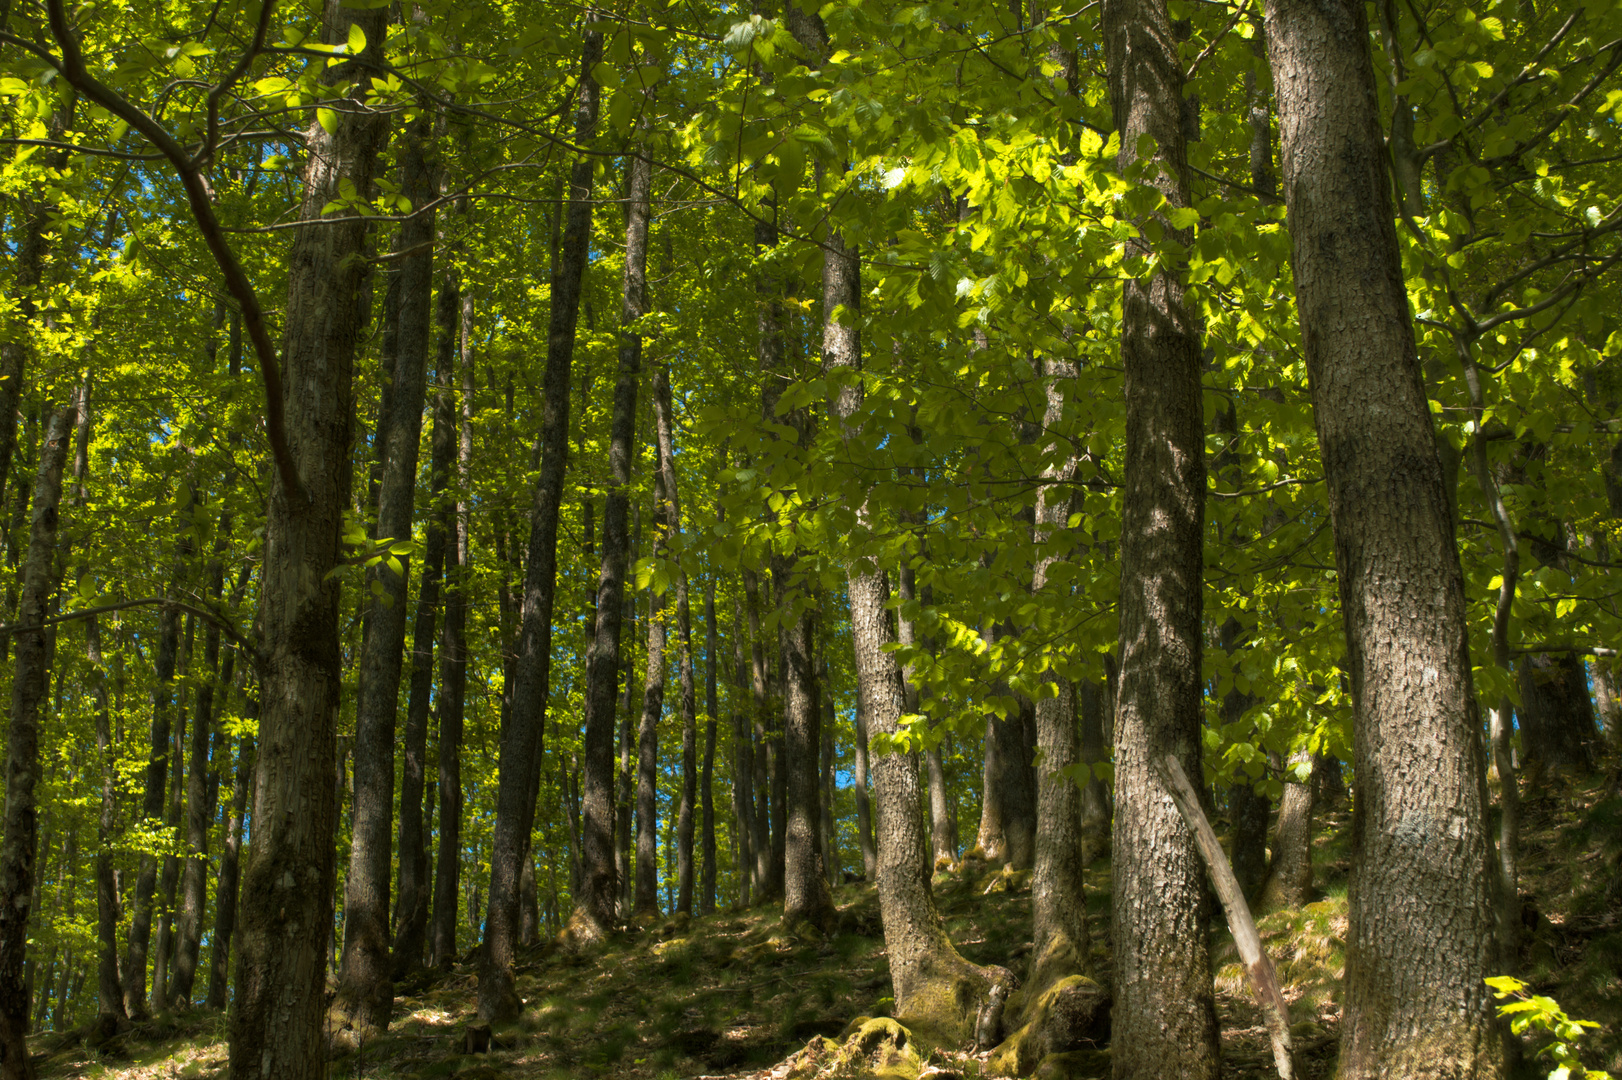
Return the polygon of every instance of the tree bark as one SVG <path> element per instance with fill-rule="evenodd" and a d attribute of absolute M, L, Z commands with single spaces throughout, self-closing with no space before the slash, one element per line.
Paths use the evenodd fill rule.
<path fill-rule="evenodd" d="M 1032 879 L 1033 957 L 1026 998 L 1033 1001 L 1053 980 L 1075 973 L 1091 973 L 1092 966 L 1083 875 L 1085 856 L 1082 838 L 1081 789 L 1066 773 L 1081 761 L 1073 683 L 1049 670 L 1043 678 L 1056 692 L 1035 702 L 1039 757 L 1034 864 Z M 1072 479 L 1078 462 L 1073 452 L 1043 469 L 1045 484 L 1038 488 L 1032 539 L 1038 553 L 1032 576 L 1032 594 L 1047 588 L 1050 571 L 1062 556 L 1054 541 L 1066 526 L 1072 502 L 1065 482 Z M 1062 421 L 1067 388 L 1064 383 L 1075 376 L 1074 365 L 1045 361 L 1043 374 L 1047 401 L 1042 428 L 1051 434 Z M 1050 457 L 1058 452 L 1056 442 L 1045 447 Z"/>
<path fill-rule="evenodd" d="M 857 819 L 857 839 L 865 879 L 871 881 L 875 879 L 877 864 L 877 850 L 874 843 L 874 828 L 869 791 L 870 771 L 867 716 L 859 699 L 855 711 L 855 736 L 853 754 L 853 795 Z"/>
<path fill-rule="evenodd" d="M 1353 740 L 1357 775 L 1340 1073 L 1343 1078 L 1496 1077 L 1503 1073 L 1505 1053 L 1485 979 L 1496 955 L 1480 733 L 1470 674 L 1462 575 L 1404 289 L 1363 4 L 1347 0 L 1276 0 L 1267 11 L 1267 33 L 1277 95 L 1298 311 L 1327 486 L 1354 704 Z"/>
<path fill-rule="evenodd" d="M 226 822 L 217 883 L 215 917 L 211 945 L 211 964 L 207 1007 L 223 1011 L 227 1007 L 231 949 L 237 921 L 242 835 L 248 807 L 248 795 L 254 783 L 255 767 L 254 739 L 244 735 L 238 742 L 236 779 L 233 786 L 231 810 Z M 249 718 L 257 717 L 257 703 L 245 693 L 246 711 Z"/>
<path fill-rule="evenodd" d="M 355 721 L 353 831 L 344 900 L 344 955 L 333 1008 L 362 1036 L 387 1029 L 393 1004 L 389 886 L 392 857 L 396 724 L 407 620 L 410 556 L 402 551 L 369 570 L 368 627 L 362 641 Z M 429 210 L 406 219 L 400 229 L 398 352 L 391 378 L 390 413 L 381 419 L 382 473 L 377 504 L 376 541 L 411 541 L 434 291 L 433 268 L 434 213 Z M 405 129 L 399 153 L 402 192 L 414 206 L 431 206 L 438 190 L 424 146 L 432 134 L 432 115 L 425 111 Z M 414 872 L 419 862 L 415 850 L 402 861 Z"/>
<path fill-rule="evenodd" d="M 589 250 L 593 158 L 581 153 L 572 167 L 563 241 L 552 290 L 541 438 L 541 472 L 536 485 L 528 550 L 522 618 L 508 722 L 502 733 L 496 821 L 492 839 L 490 894 L 485 930 L 485 953 L 479 979 L 479 1016 L 486 1021 L 514 1019 L 520 1007 L 511 968 L 519 936 L 518 885 L 533 823 L 533 787 L 550 676 L 552 620 L 556 583 L 556 539 L 566 468 L 571 370 L 583 277 Z M 602 39 L 595 18 L 590 18 L 584 32 L 575 124 L 575 142 L 589 146 L 595 130 L 599 94 L 592 72 L 601 57 Z"/>
<path fill-rule="evenodd" d="M 641 366 L 641 336 L 629 328 L 646 312 L 645 265 L 652 167 L 638 155 L 628 159 L 627 248 L 641 247 L 640 262 L 627 257 L 622 289 L 621 331 L 609 446 L 610 483 L 604 506 L 600 568 L 593 637 L 587 656 L 587 685 L 582 746 L 582 885 L 566 935 L 583 943 L 604 939 L 617 923 L 620 883 L 617 853 L 615 776 L 614 772 L 615 702 L 621 670 L 621 641 L 626 600 L 625 577 L 628 565 L 630 481 L 638 449 L 635 439 L 637 397 Z M 631 664 L 623 665 L 629 685 Z"/>
<path fill-rule="evenodd" d="M 1274 836 L 1272 858 L 1257 907 L 1263 910 L 1300 907 L 1310 899 L 1313 881 L 1313 870 L 1311 858 L 1313 791 L 1311 780 L 1301 781 L 1294 776 L 1294 769 L 1313 762 L 1313 754 L 1303 749 L 1291 756 Z"/>
<path fill-rule="evenodd" d="M 399 981 L 422 965 L 426 941 L 430 887 L 426 832 L 423 811 L 430 704 L 434 671 L 434 658 L 448 535 L 455 543 L 456 517 L 444 504 L 445 490 L 456 463 L 458 437 L 457 376 L 460 361 L 457 330 L 461 302 L 458 270 L 452 265 L 441 273 L 436 312 L 438 335 L 429 488 L 430 505 L 413 637 L 408 703 L 402 751 L 397 898 L 391 976 Z"/>
<path fill-rule="evenodd" d="M 713 776 L 718 724 L 717 662 L 718 634 L 715 604 L 715 578 L 713 573 L 705 577 L 706 664 L 705 677 L 705 699 L 706 719 L 704 748 L 699 780 L 701 813 L 700 872 L 698 911 L 700 916 L 713 914 L 716 906 L 717 859 L 713 789 Z"/>
<path fill-rule="evenodd" d="M 25 1037 L 28 1033 L 30 998 L 24 975 L 28 929 L 36 890 L 35 867 L 39 827 L 35 790 L 40 778 L 39 733 L 41 706 L 50 684 L 49 628 L 40 625 L 49 616 L 55 587 L 54 558 L 64 471 L 85 390 L 83 385 L 72 392 L 68 401 L 52 410 L 41 449 L 33 493 L 29 543 L 23 564 L 21 594 L 17 611 L 12 678 L 12 700 L 7 745 L 4 834 L 0 844 L 0 1012 L 0 1076 L 10 1080 L 30 1080 L 34 1074 Z"/>
<path fill-rule="evenodd" d="M 689 585 L 685 569 L 677 565 L 675 582 L 677 626 L 679 645 L 679 680 L 682 716 L 682 787 L 676 823 L 677 887 L 676 911 L 692 915 L 694 878 L 694 808 L 697 784 L 696 765 L 696 705 L 692 654 Z M 682 532 L 681 507 L 675 463 L 674 424 L 668 363 L 660 362 L 654 372 L 654 399 L 659 472 L 661 477 L 667 534 L 676 536 Z"/>
<path fill-rule="evenodd" d="M 1569 653 L 1556 656 L 1536 654 L 1523 657 L 1518 665 L 1522 705 L 1519 713 L 1524 768 L 1533 773 L 1548 769 L 1586 775 L 1594 770 L 1594 746 L 1599 734 L 1585 666 L 1579 655 Z"/>
<path fill-rule="evenodd" d="M 445 622 L 441 650 L 437 745 L 437 795 L 439 802 L 438 846 L 434 866 L 433 914 L 430 926 L 431 964 L 440 970 L 449 969 L 457 952 L 457 912 L 461 852 L 460 833 L 463 798 L 460 769 L 467 665 L 466 617 L 469 604 L 467 590 L 472 571 L 471 516 L 472 421 L 476 404 L 476 380 L 471 335 L 475 307 L 471 290 L 461 292 L 460 339 L 461 407 L 457 458 L 458 502 L 440 507 L 441 529 L 446 538 L 445 565 Z"/>
<path fill-rule="evenodd" d="M 657 918 L 659 912 L 657 889 L 658 874 L 657 793 L 658 723 L 663 713 L 666 635 L 663 594 L 655 591 L 650 595 L 647 625 L 647 649 L 642 704 L 637 732 L 636 823 L 633 917 Z M 661 561 L 667 554 L 668 519 L 666 514 L 663 471 L 657 471 L 654 478 L 655 530 L 653 558 Z"/>
<path fill-rule="evenodd" d="M 729 695 L 730 699 L 733 739 L 733 833 L 737 840 L 738 906 L 747 908 L 752 901 L 755 861 L 753 836 L 755 819 L 753 781 L 754 756 L 750 723 L 743 706 L 744 692 L 748 674 L 743 646 L 744 621 L 738 594 L 734 593 L 732 629 L 733 679 Z"/>
<path fill-rule="evenodd" d="M 1165 261 L 1149 275 L 1124 283 L 1122 345 L 1126 406 L 1123 512 L 1121 525 L 1120 684 L 1116 716 L 1115 814 L 1112 841 L 1112 898 L 1116 987 L 1112 1029 L 1113 1071 L 1119 1080 L 1155 1074 L 1214 1080 L 1221 1068 L 1207 930 L 1209 915 L 1204 871 L 1192 832 L 1169 802 L 1155 764 L 1171 753 L 1191 775 L 1202 768 L 1202 561 L 1206 478 L 1199 333 L 1176 265 Z M 1106 0 L 1102 20 L 1110 96 L 1121 145 L 1121 171 L 1159 192 L 1173 209 L 1189 206 L 1181 61 L 1163 0 Z M 1188 241 L 1160 215 L 1138 221 L 1140 232 Z"/>
<path fill-rule="evenodd" d="M 339 583 L 329 575 L 341 558 L 344 510 L 349 498 L 353 363 L 360 321 L 356 300 L 365 271 L 363 222 L 307 224 L 298 230 L 289 257 L 289 282 L 284 324 L 282 401 L 292 476 L 283 475 L 270 496 L 265 529 L 259 621 L 264 647 L 259 747 L 250 859 L 244 875 L 229 1069 L 233 1080 L 273 1075 L 282 1080 L 322 1077 L 325 1072 L 324 1019 L 325 963 L 335 884 L 333 839 L 338 819 L 333 769 L 342 662 L 338 623 Z M 332 133 L 313 120 L 306 131 L 307 154 L 300 217 L 313 221 L 346 183 L 367 198 L 387 122 L 385 115 L 359 105 L 370 81 L 359 68 L 340 62 L 323 75 L 356 103 L 340 111 Z M 333 46 L 347 41 L 352 24 L 366 34 L 365 62 L 381 57 L 388 13 L 384 8 L 350 9 L 326 0 L 322 40 Z"/>
<path fill-rule="evenodd" d="M 754 813 L 751 822 L 751 845 L 754 855 L 753 880 L 755 902 L 763 902 L 773 897 L 772 882 L 773 855 L 770 825 L 771 799 L 768 735 L 768 701 L 766 659 L 761 638 L 759 578 L 754 570 L 745 569 L 743 573 L 744 596 L 751 652 L 751 716 L 754 754 L 751 764 Z"/>

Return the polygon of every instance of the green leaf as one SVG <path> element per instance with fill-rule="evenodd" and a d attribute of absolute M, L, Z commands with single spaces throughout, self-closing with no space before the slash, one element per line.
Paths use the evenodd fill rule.
<path fill-rule="evenodd" d="M 338 121 L 336 112 L 328 108 L 317 108 L 316 113 L 318 122 L 328 135 L 336 135 Z"/>
<path fill-rule="evenodd" d="M 350 55 L 358 55 L 365 51 L 367 44 L 367 37 L 362 27 L 358 24 L 352 23 L 349 28 L 347 39 L 347 50 Z"/>

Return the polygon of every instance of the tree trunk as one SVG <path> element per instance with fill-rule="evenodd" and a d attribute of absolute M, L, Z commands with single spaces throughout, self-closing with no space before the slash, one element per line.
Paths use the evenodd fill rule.
<path fill-rule="evenodd" d="M 826 877 L 831 889 L 840 883 L 841 862 L 834 811 L 836 742 L 837 715 L 826 658 L 826 644 L 819 646 L 818 670 L 817 677 L 821 707 L 821 756 L 819 781 L 821 808 L 819 842 Z M 819 608 L 826 602 L 825 598 L 819 601 Z"/>
<path fill-rule="evenodd" d="M 1258 909 L 1298 908 L 1310 900 L 1313 882 L 1313 869 L 1311 857 L 1313 799 L 1313 786 L 1309 777 L 1304 782 L 1295 775 L 1295 769 L 1312 764 L 1313 754 L 1303 749 L 1291 756 L 1274 836 L 1272 858 L 1258 905 Z"/>
<path fill-rule="evenodd" d="M 431 965 L 442 970 L 451 967 L 457 952 L 457 907 L 461 853 L 460 832 L 463 799 L 460 770 L 467 664 L 465 631 L 468 602 L 467 590 L 472 570 L 470 503 L 472 456 L 472 422 L 476 401 L 476 381 L 471 336 L 475 303 L 471 291 L 462 291 L 459 323 L 461 391 L 460 429 L 457 456 L 458 502 L 440 507 L 441 531 L 446 539 L 445 563 L 445 623 L 441 651 L 437 746 L 438 847 L 434 866 L 433 916 L 430 927 Z"/>
<path fill-rule="evenodd" d="M 1191 776 L 1201 769 L 1202 554 L 1206 477 L 1199 335 L 1176 266 L 1162 263 L 1151 276 L 1125 282 L 1122 303 L 1122 360 L 1125 373 L 1126 423 L 1121 548 L 1119 697 L 1115 715 L 1115 811 L 1112 841 L 1113 925 L 1116 989 L 1112 1028 L 1113 1070 L 1117 1079 L 1162 1074 L 1202 1080 L 1218 1076 L 1220 1062 L 1207 929 L 1209 917 L 1205 871 L 1192 833 L 1167 796 L 1155 764 L 1171 753 Z M 1121 172 L 1160 192 L 1173 209 L 1189 206 L 1181 64 L 1163 0 L 1106 0 L 1102 20 L 1111 103 L 1120 139 Z M 1146 232 L 1157 228 L 1187 243 L 1162 217 L 1138 224 Z M 1140 160 L 1139 146 L 1153 151 Z"/>
<path fill-rule="evenodd" d="M 754 856 L 753 875 L 754 897 L 757 903 L 772 898 L 772 846 L 770 832 L 770 816 L 771 790 L 768 760 L 769 752 L 767 726 L 768 697 L 765 653 L 761 639 L 759 585 L 759 577 L 753 570 L 745 569 L 743 573 L 744 596 L 751 652 L 751 688 L 753 757 L 750 763 L 752 788 L 754 795 L 753 816 L 750 823 L 752 849 Z"/>
<path fill-rule="evenodd" d="M 344 901 L 344 955 L 333 1008 L 362 1036 L 387 1029 L 393 1004 L 389 886 L 392 858 L 396 723 L 408 610 L 410 555 L 401 551 L 368 571 L 367 632 L 363 635 L 355 720 L 353 830 Z M 411 541 L 434 292 L 433 267 L 434 213 L 429 210 L 406 219 L 400 229 L 398 353 L 390 377 L 389 413 L 381 418 L 382 474 L 377 503 L 376 541 Z M 404 130 L 399 154 L 401 191 L 414 207 L 432 206 L 438 187 L 426 158 L 426 142 L 432 135 L 432 117 L 426 110 Z M 402 860 L 402 872 L 416 873 L 421 860 L 415 849 Z"/>
<path fill-rule="evenodd" d="M 429 489 L 430 504 L 413 637 L 408 703 L 402 750 L 398 869 L 394 942 L 392 948 L 392 978 L 400 981 L 423 964 L 427 932 L 429 885 L 427 840 L 423 811 L 430 704 L 433 689 L 434 655 L 448 535 L 455 543 L 456 518 L 443 503 L 457 453 L 458 318 L 461 305 L 458 270 L 452 265 L 441 273 L 436 312 L 438 332 Z"/>
<path fill-rule="evenodd" d="M 521 625 L 508 722 L 502 732 L 496 821 L 492 839 L 490 892 L 479 986 L 479 1016 L 486 1021 L 514 1019 L 520 1007 L 511 970 L 519 932 L 518 881 L 528 849 L 534 810 L 533 789 L 550 676 L 552 620 L 556 583 L 556 539 L 566 468 L 571 370 L 583 277 L 589 251 L 593 159 L 582 153 L 572 167 L 564 236 L 552 290 L 541 438 L 541 466 L 532 511 Z M 597 118 L 598 88 L 591 74 L 601 57 L 602 36 L 593 17 L 585 25 L 574 137 L 583 147 L 591 143 Z"/>
<path fill-rule="evenodd" d="M 733 833 L 737 842 L 738 906 L 747 908 L 752 900 L 752 886 L 756 861 L 753 840 L 755 818 L 753 780 L 754 756 L 750 723 L 743 707 L 744 689 L 748 676 L 743 645 L 744 622 L 739 599 L 735 592 L 732 624 L 733 678 L 729 695 L 732 715 L 733 749 Z"/>
<path fill-rule="evenodd" d="M 636 823 L 633 917 L 657 918 L 659 911 L 657 890 L 658 870 L 657 798 L 658 723 L 662 715 L 665 684 L 665 656 L 666 636 L 663 593 L 655 591 L 650 595 L 647 625 L 647 650 L 642 704 L 637 732 Z M 653 558 L 660 561 L 666 557 L 669 522 L 664 513 L 664 475 L 659 471 L 654 476 L 655 532 Z"/>
<path fill-rule="evenodd" d="M 873 881 L 876 875 L 877 859 L 869 791 L 869 757 L 867 716 L 859 699 L 855 711 L 855 735 L 853 755 L 853 791 L 857 820 L 857 837 L 865 881 Z"/>
<path fill-rule="evenodd" d="M 1090 678 L 1080 682 L 1076 689 L 1079 718 L 1079 749 L 1081 760 L 1089 766 L 1090 772 L 1081 789 L 1083 835 L 1087 858 L 1090 860 L 1109 855 L 1112 817 L 1108 788 L 1099 777 L 1096 766 L 1109 761 L 1109 751 L 1104 738 L 1104 716 L 1107 706 L 1107 688 L 1101 680 Z"/>
<path fill-rule="evenodd" d="M 211 622 L 205 632 L 204 668 L 197 688 L 187 766 L 185 818 L 187 855 L 183 865 L 174 974 L 170 995 L 171 1003 L 184 1009 L 189 1007 L 200 954 L 203 925 L 206 914 L 209 835 L 212 811 L 208 795 L 209 748 L 213 738 L 215 683 L 220 674 L 220 630 Z M 210 599 L 217 605 L 223 590 L 225 535 L 229 529 L 229 517 L 220 522 L 221 533 L 208 569 L 208 591 Z"/>
<path fill-rule="evenodd" d="M 974 852 L 991 864 L 1019 869 L 1032 867 L 1034 858 L 1035 826 L 1035 793 L 1032 789 L 1031 759 L 1026 746 L 1022 710 L 1000 717 L 987 712 L 983 757 L 981 817 Z M 1010 696 L 1006 684 L 998 684 L 996 693 L 1006 698 Z M 993 629 L 985 635 L 988 645 L 997 638 L 998 631 Z"/>
<path fill-rule="evenodd" d="M 177 661 L 180 688 L 177 698 L 175 714 L 176 721 L 171 739 L 169 794 L 165 825 L 169 835 L 178 838 L 185 804 L 184 767 L 188 755 L 185 749 L 187 724 L 187 694 L 190 684 L 188 678 L 195 637 L 195 617 L 187 613 Z M 171 984 L 175 945 L 174 925 L 175 905 L 180 873 L 180 860 L 175 854 L 165 855 L 158 891 L 158 933 L 153 953 L 152 1008 L 159 1014 L 168 1012 L 172 1006 Z"/>
<path fill-rule="evenodd" d="M 1049 670 L 1043 678 L 1056 692 L 1035 702 L 1039 764 L 1032 902 L 1033 934 L 1032 968 L 1025 998 L 1035 1000 L 1056 978 L 1093 971 L 1083 877 L 1085 854 L 1082 839 L 1081 789 L 1066 772 L 1081 761 L 1073 683 Z M 1044 468 L 1044 480 L 1051 481 L 1038 489 L 1032 538 L 1038 553 L 1032 576 L 1032 594 L 1046 589 L 1051 569 L 1062 557 L 1052 545 L 1059 531 L 1066 528 L 1071 505 L 1066 482 L 1072 480 L 1078 463 L 1074 453 Z M 1074 365 L 1048 361 L 1043 372 L 1047 401 L 1043 429 L 1052 434 L 1061 422 L 1067 389 L 1064 383 L 1075 377 Z M 1048 455 L 1057 453 L 1056 441 L 1045 448 Z"/>
<path fill-rule="evenodd" d="M 1502 1075 L 1505 1053 L 1485 979 L 1496 955 L 1479 725 L 1471 682 L 1462 576 L 1404 289 L 1363 4 L 1347 0 L 1277 0 L 1267 8 L 1267 28 L 1282 134 L 1282 179 L 1288 207 L 1298 310 L 1328 493 L 1354 703 L 1353 741 L 1357 773 L 1340 1075 L 1346 1079 Z"/>
<path fill-rule="evenodd" d="M 333 768 L 342 665 L 338 620 L 339 585 L 331 575 L 341 557 L 344 510 L 349 500 L 353 362 L 360 322 L 357 298 L 364 273 L 365 224 L 324 222 L 299 228 L 288 259 L 289 282 L 284 321 L 284 391 L 282 404 L 297 491 L 281 480 L 269 496 L 258 615 L 265 651 L 251 853 L 243 879 L 237 972 L 230 1038 L 230 1077 L 237 1080 L 273 1075 L 282 1080 L 304 1080 L 325 1075 L 325 965 L 335 886 L 334 836 L 338 822 Z M 357 103 L 340 111 L 332 133 L 313 120 L 306 131 L 308 154 L 299 216 L 314 221 L 345 184 L 367 198 L 388 119 Z M 386 8 L 349 9 L 327 0 L 322 39 L 333 46 L 347 42 L 352 25 L 365 34 L 368 64 L 381 57 L 387 19 Z M 327 69 L 324 78 L 358 99 L 370 85 L 359 69 L 342 62 Z"/>
<path fill-rule="evenodd" d="M 717 858 L 713 790 L 713 775 L 718 723 L 717 662 L 718 634 L 715 605 L 715 578 L 713 573 L 705 577 L 706 662 L 705 681 L 705 706 L 706 712 L 705 741 L 699 782 L 701 811 L 700 872 L 698 911 L 700 916 L 714 914 L 716 903 Z"/>
<path fill-rule="evenodd" d="M 621 329 L 609 448 L 610 483 L 603 513 L 602 550 L 593 635 L 587 658 L 587 683 L 582 749 L 582 884 L 566 934 L 575 941 L 590 942 L 605 938 L 617 923 L 621 884 L 617 838 L 614 760 L 616 690 L 621 673 L 621 639 L 626 601 L 625 578 L 628 566 L 630 481 L 636 456 L 636 406 L 641 364 L 641 336 L 628 329 L 646 310 L 645 265 L 652 167 L 638 155 L 628 159 L 627 251 L 640 247 L 640 259 L 627 258 L 622 288 Z M 629 657 L 623 667 L 627 687 L 632 679 Z"/>
<path fill-rule="evenodd" d="M 250 735 L 239 739 L 236 778 L 233 786 L 231 810 L 226 823 L 217 882 L 215 918 L 211 944 L 211 965 L 207 1006 L 222 1011 L 227 1007 L 231 948 L 237 920 L 242 834 L 248 806 L 248 795 L 255 780 L 254 741 Z M 256 718 L 258 709 L 255 702 L 245 692 L 246 716 Z"/>
<path fill-rule="evenodd" d="M 675 583 L 682 723 L 682 789 L 676 824 L 677 897 L 675 910 L 692 915 L 694 878 L 693 852 L 696 787 L 696 705 L 691 640 L 691 621 L 688 578 L 685 570 L 677 566 Z M 674 425 L 668 364 L 662 361 L 654 371 L 654 398 L 658 451 L 658 467 L 661 478 L 667 531 L 671 536 L 682 532 L 681 508 L 675 462 Z"/>
<path fill-rule="evenodd" d="M 1568 653 L 1555 656 L 1540 654 L 1524 656 L 1518 666 L 1522 705 L 1519 715 L 1522 738 L 1523 767 L 1533 776 L 1544 770 L 1567 771 L 1585 775 L 1594 771 L 1594 748 L 1598 733 L 1585 665 L 1579 655 Z"/>
<path fill-rule="evenodd" d="M 85 390 L 81 385 L 65 404 L 52 410 L 41 450 L 33 492 L 33 512 L 27 553 L 23 563 L 21 595 L 14 624 L 15 653 L 12 664 L 12 702 L 7 740 L 4 833 L 0 846 L 0 1024 L 0 1076 L 10 1080 L 28 1080 L 34 1075 L 27 1044 L 30 998 L 23 973 L 29 925 L 36 889 L 35 870 L 38 818 L 35 790 L 40 778 L 39 733 L 41 706 L 50 684 L 49 629 L 40 625 L 49 615 L 55 587 L 54 558 L 64 471 Z"/>
<path fill-rule="evenodd" d="M 165 607 L 158 612 L 158 640 L 154 655 L 154 684 L 151 696 L 150 750 L 144 777 L 142 818 L 150 827 L 161 820 L 166 807 L 175 673 L 180 637 L 180 616 L 178 610 Z M 157 882 L 157 857 L 143 853 L 135 884 L 123 989 L 127 1014 L 134 1020 L 147 1016 L 147 967 Z M 170 594 L 178 590 L 181 569 L 177 564 Z M 179 552 L 183 556 L 187 541 L 182 541 Z"/>

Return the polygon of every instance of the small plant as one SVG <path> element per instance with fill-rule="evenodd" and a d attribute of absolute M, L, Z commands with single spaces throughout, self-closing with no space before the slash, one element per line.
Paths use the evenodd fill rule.
<path fill-rule="evenodd" d="M 1587 1068 L 1582 1064 L 1574 1045 L 1582 1037 L 1585 1028 L 1598 1028 L 1598 1024 L 1591 1021 L 1571 1019 L 1552 998 L 1529 993 L 1525 982 L 1509 976 L 1497 976 L 1485 980 L 1500 1001 L 1510 1000 L 1499 1006 L 1499 1015 L 1512 1017 L 1511 1028 L 1517 1036 L 1529 1031 L 1545 1033 L 1550 1037 L 1549 1043 L 1538 1050 L 1537 1055 L 1548 1059 L 1553 1066 L 1548 1074 L 1549 1080 L 1611 1080 L 1611 1073 Z"/>

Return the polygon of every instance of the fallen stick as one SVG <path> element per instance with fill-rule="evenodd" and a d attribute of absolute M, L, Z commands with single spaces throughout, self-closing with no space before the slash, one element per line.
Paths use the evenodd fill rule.
<path fill-rule="evenodd" d="M 1262 946 L 1256 926 L 1229 862 L 1200 805 L 1197 793 L 1175 756 L 1168 754 L 1159 772 L 1169 795 L 1195 838 L 1224 908 L 1231 931 L 1271 1036 L 1276 1067 L 1281 1080 L 1295 1080 L 1294 1050 L 1289 1029 L 1288 1007 L 1282 993 L 1274 966 Z"/>

